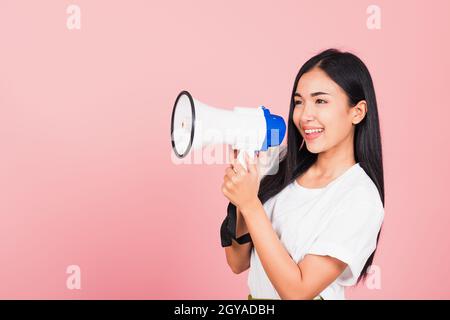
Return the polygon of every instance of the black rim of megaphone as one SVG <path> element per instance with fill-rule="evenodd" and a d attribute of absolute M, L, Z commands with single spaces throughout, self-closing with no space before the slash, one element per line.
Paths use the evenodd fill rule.
<path fill-rule="evenodd" d="M 195 126 L 195 110 L 194 103 L 193 99 L 191 95 L 188 91 L 183 91 L 181 92 L 180 92 L 175 101 L 172 113 L 171 122 L 171 138 L 172 148 L 175 154 L 180 158 L 184 158 L 189 152 L 192 146 L 194 136 Z M 183 154 L 179 154 L 176 149 L 175 144 L 173 133 L 174 129 L 174 120 L 175 110 L 177 106 L 178 100 L 184 95 L 185 95 L 189 98 L 191 107 L 192 117 L 191 135 L 190 139 L 189 144 L 186 150 Z"/>

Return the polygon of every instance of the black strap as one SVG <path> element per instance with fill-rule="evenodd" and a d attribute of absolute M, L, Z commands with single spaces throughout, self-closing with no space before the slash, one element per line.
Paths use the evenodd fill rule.
<path fill-rule="evenodd" d="M 236 229 L 237 219 L 236 206 L 230 202 L 229 203 L 227 209 L 227 215 L 222 223 L 220 230 L 221 239 L 221 243 L 222 247 L 232 246 L 232 240 L 235 240 L 238 244 L 242 244 L 247 243 L 252 241 L 249 232 L 236 239 Z"/>

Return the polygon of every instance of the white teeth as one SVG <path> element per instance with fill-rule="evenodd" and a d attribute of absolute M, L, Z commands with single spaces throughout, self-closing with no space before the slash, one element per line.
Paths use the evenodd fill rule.
<path fill-rule="evenodd" d="M 308 134 L 316 132 L 321 132 L 325 129 L 308 129 L 304 131 Z"/>

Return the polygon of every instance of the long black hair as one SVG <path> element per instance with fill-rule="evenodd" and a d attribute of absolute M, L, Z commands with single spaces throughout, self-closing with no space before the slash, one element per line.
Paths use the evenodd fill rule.
<path fill-rule="evenodd" d="M 381 139 L 378 113 L 375 92 L 371 76 L 365 64 L 354 54 L 347 52 L 342 52 L 336 49 L 328 49 L 309 59 L 300 69 L 295 79 L 290 102 L 289 119 L 287 129 L 287 149 L 281 154 L 278 171 L 275 175 L 266 175 L 261 181 L 258 196 L 262 203 L 277 194 L 314 164 L 319 154 L 310 153 L 302 144 L 304 140 L 293 122 L 294 96 L 299 80 L 303 74 L 316 67 L 322 70 L 337 84 L 344 90 L 348 97 L 350 107 L 355 106 L 360 100 L 365 100 L 367 104 L 367 112 L 363 120 L 355 125 L 354 146 L 355 161 L 358 162 L 377 187 L 384 208 L 384 186 Z M 366 278 L 367 269 L 372 263 L 375 254 L 375 250 L 368 259 L 358 278 L 357 283 Z M 377 237 L 377 245 L 380 235 L 380 231 Z"/>

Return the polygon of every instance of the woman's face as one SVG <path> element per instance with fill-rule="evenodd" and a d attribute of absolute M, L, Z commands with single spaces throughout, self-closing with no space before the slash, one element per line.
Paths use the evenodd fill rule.
<path fill-rule="evenodd" d="M 358 115 L 360 104 L 357 104 L 358 108 L 350 108 L 349 101 L 345 91 L 341 88 L 323 71 L 316 67 L 300 77 L 294 98 L 295 105 L 293 113 L 293 120 L 295 125 L 304 139 L 306 146 L 311 153 L 320 153 L 343 144 L 348 144 L 353 148 L 353 139 L 354 129 L 353 125 L 362 120 Z M 310 132 L 309 129 L 314 129 L 318 128 L 320 132 Z"/>

